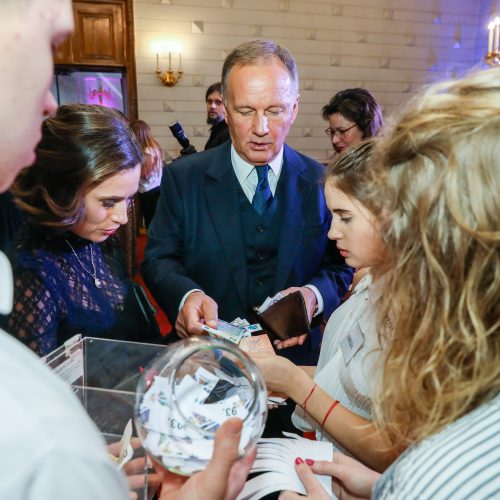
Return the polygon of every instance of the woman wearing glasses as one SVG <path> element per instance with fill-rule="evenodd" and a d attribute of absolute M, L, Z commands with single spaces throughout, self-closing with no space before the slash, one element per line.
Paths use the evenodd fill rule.
<path fill-rule="evenodd" d="M 330 138 L 335 152 L 341 155 L 351 146 L 356 145 L 364 139 L 376 136 L 383 124 L 382 112 L 380 107 L 370 92 L 362 88 L 344 89 L 334 95 L 327 105 L 323 106 L 322 113 L 323 118 L 328 121 L 329 126 L 325 131 Z"/>

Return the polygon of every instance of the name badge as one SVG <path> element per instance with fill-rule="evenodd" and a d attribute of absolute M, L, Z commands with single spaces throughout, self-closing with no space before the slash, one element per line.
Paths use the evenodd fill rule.
<path fill-rule="evenodd" d="M 364 344 L 364 336 L 362 332 L 358 323 L 357 322 L 353 329 L 341 340 L 340 345 L 346 366 L 354 356 Z"/>

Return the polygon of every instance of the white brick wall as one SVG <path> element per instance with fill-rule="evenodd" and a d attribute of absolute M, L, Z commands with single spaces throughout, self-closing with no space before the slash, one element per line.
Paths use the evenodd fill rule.
<path fill-rule="evenodd" d="M 252 38 L 270 38 L 289 48 L 298 62 L 301 96 L 298 117 L 290 132 L 288 143 L 302 152 L 324 162 L 331 156 L 331 145 L 322 131 L 327 127 L 321 116 L 321 108 L 337 91 L 347 87 L 364 86 L 372 92 L 383 107 L 386 115 L 399 108 L 422 83 L 459 74 L 482 62 L 487 42 L 486 27 L 490 16 L 496 11 L 500 15 L 500 0 L 368 0 L 134 0 L 139 116 L 150 124 L 167 157 L 178 155 L 179 146 L 168 129 L 168 123 L 179 120 L 194 146 L 201 151 L 208 136 L 204 98 L 206 87 L 219 79 L 225 55 L 236 45 Z M 156 59 L 152 44 L 175 39 L 182 44 L 184 77 L 176 87 L 168 88 L 160 84 L 155 75 Z M 159 64 L 162 71 L 168 67 L 168 59 L 164 57 Z M 178 60 L 176 55 L 172 59 L 176 70 Z"/>

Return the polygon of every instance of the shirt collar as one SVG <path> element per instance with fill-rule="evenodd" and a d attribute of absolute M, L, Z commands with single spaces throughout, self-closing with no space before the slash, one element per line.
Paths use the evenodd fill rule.
<path fill-rule="evenodd" d="M 10 313 L 12 309 L 13 297 L 13 282 L 12 273 L 11 269 L 10 264 L 6 256 L 0 251 L 0 274 L 1 278 L 0 289 L 0 313 L 6 315 Z"/>
<path fill-rule="evenodd" d="M 231 159 L 234 171 L 239 179 L 246 179 L 252 172 L 255 166 L 241 158 L 241 157 L 236 151 L 233 145 L 231 143 Z M 269 162 L 270 167 L 276 177 L 279 178 L 282 167 L 284 146 L 283 145 L 279 152 L 274 159 Z"/>
<path fill-rule="evenodd" d="M 382 295 L 382 287 L 384 278 L 382 277 L 378 277 L 377 281 L 373 281 L 373 277 L 369 290 L 369 296 L 370 302 L 374 305 L 376 305 L 379 301 Z"/>

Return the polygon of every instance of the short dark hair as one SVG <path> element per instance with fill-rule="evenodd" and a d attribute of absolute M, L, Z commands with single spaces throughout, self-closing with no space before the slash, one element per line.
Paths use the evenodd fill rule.
<path fill-rule="evenodd" d="M 209 86 L 206 92 L 205 99 L 205 101 L 207 101 L 209 96 L 213 93 L 216 92 L 222 95 L 223 95 L 222 83 L 220 82 L 216 82 Z"/>
<path fill-rule="evenodd" d="M 375 136 L 383 126 L 382 110 L 371 93 L 367 90 L 363 88 L 351 88 L 337 92 L 331 99 L 322 109 L 322 115 L 325 120 L 328 120 L 329 116 L 333 114 L 338 113 L 348 120 L 356 124 L 363 134 L 363 138 L 369 138 Z"/>
<path fill-rule="evenodd" d="M 268 62 L 274 59 L 282 63 L 288 71 L 292 85 L 296 93 L 298 93 L 298 73 L 296 64 L 289 50 L 270 40 L 252 40 L 244 43 L 236 47 L 226 58 L 223 65 L 222 74 L 222 83 L 225 97 L 227 93 L 227 79 L 232 68 L 237 65 L 250 65 L 260 61 Z"/>
<path fill-rule="evenodd" d="M 42 138 L 36 149 L 36 161 L 32 167 L 23 171 L 18 177 L 13 188 L 18 204 L 27 214 L 32 223 L 57 230 L 64 231 L 69 229 L 85 217 L 84 197 L 88 190 L 103 182 L 108 178 L 120 171 L 130 169 L 143 162 L 143 155 L 125 116 L 117 110 L 96 105 L 73 104 L 60 106 L 54 116 L 45 120 L 42 126 Z"/>

